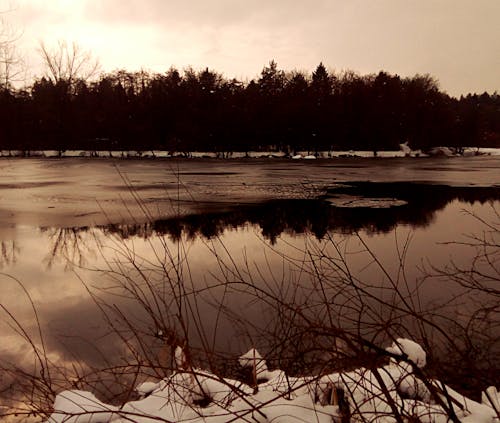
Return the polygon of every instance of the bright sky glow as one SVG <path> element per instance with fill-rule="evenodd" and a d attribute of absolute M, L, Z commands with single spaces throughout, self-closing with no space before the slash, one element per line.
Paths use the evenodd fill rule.
<path fill-rule="evenodd" d="M 250 79 L 256 77 L 270 60 L 275 59 L 281 69 L 312 71 L 320 61 L 334 71 L 353 70 L 363 74 L 384 70 L 404 76 L 427 73 L 439 79 L 441 88 L 453 95 L 500 91 L 500 0 L 272 0 L 188 0 L 0 0 L 0 11 L 12 10 L 3 14 L 3 20 L 24 33 L 18 42 L 34 75 L 42 74 L 36 48 L 42 40 L 49 46 L 56 45 L 58 40 L 74 41 L 98 57 L 105 72 L 120 68 L 131 70 L 145 69 L 162 72 L 173 66 L 182 69 L 192 65 L 195 69 L 207 67 L 220 72 L 229 78 Z"/>

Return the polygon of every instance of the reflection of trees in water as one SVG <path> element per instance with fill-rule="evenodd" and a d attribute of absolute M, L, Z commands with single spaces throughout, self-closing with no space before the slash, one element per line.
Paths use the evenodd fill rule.
<path fill-rule="evenodd" d="M 200 236 L 209 238 L 223 234 L 224 229 L 241 227 L 248 224 L 260 226 L 263 236 L 273 242 L 283 233 L 297 234 L 312 233 L 319 239 L 323 237 L 330 231 L 339 231 L 345 233 L 351 233 L 363 230 L 369 233 L 382 233 L 391 231 L 398 225 L 404 224 L 414 227 L 425 227 L 431 223 L 437 211 L 442 209 L 449 203 L 455 200 L 471 203 L 478 201 L 482 203 L 500 199 L 500 190 L 496 187 L 448 187 L 450 186 L 407 183 L 362 183 L 343 184 L 329 190 L 325 199 L 307 200 L 275 200 L 255 205 L 238 206 L 229 211 L 217 213 L 207 213 L 160 220 L 140 225 L 111 225 L 103 228 L 105 232 L 115 233 L 124 238 L 132 236 L 148 237 L 152 235 L 167 235 L 178 242 L 183 234 L 190 240 Z M 379 199 L 392 198 L 407 201 L 404 205 L 384 208 L 362 207 L 334 207 L 327 199 L 347 195 L 354 197 Z"/>
<path fill-rule="evenodd" d="M 0 268 L 6 266 L 11 265 L 16 263 L 18 254 L 20 253 L 20 249 L 17 244 L 14 240 L 11 241 L 0 241 Z"/>
<path fill-rule="evenodd" d="M 137 237 L 147 239 L 151 237 L 168 235 L 173 241 L 178 242 L 184 237 L 188 240 L 193 240 L 199 237 L 210 238 L 222 235 L 225 230 L 252 225 L 261 228 L 262 236 L 272 243 L 283 233 L 294 235 L 309 233 L 320 239 L 334 231 L 348 234 L 362 231 L 371 234 L 391 232 L 397 225 L 408 225 L 415 228 L 428 226 L 434 218 L 436 212 L 455 200 L 471 203 L 478 201 L 482 203 L 500 199 L 500 191 L 498 187 L 451 187 L 447 186 L 410 183 L 382 183 L 359 182 L 348 184 L 343 184 L 329 190 L 324 198 L 312 200 L 274 200 L 259 204 L 235 206 L 231 211 L 202 213 L 138 224 L 112 224 L 97 228 L 105 235 L 119 236 L 122 240 Z M 87 227 L 79 228 L 44 228 L 49 234 L 51 248 L 47 260 L 49 267 L 59 258 L 64 259 L 68 265 L 73 264 L 83 266 L 89 254 L 95 255 L 94 230 Z M 361 199 L 379 199 L 390 198 L 406 201 L 404 205 L 383 208 L 363 207 L 336 207 L 328 200 L 343 196 Z"/>
<path fill-rule="evenodd" d="M 221 235 L 225 230 L 251 225 L 260 227 L 263 237 L 274 243 L 283 232 L 294 235 L 306 233 L 312 233 L 319 239 L 326 235 L 328 231 L 338 231 L 349 233 L 364 229 L 372 233 L 390 231 L 398 222 L 398 216 L 393 209 L 377 210 L 369 208 L 336 208 L 322 200 L 277 200 L 258 205 L 246 206 L 241 206 L 233 211 L 192 215 L 169 219 L 161 219 L 153 222 L 141 224 L 108 225 L 102 228 L 104 232 L 116 234 L 125 239 L 132 236 L 147 238 L 153 235 L 169 235 L 173 241 L 180 241 L 183 234 L 189 241 L 199 237 L 210 238 Z M 418 222 L 418 226 L 428 224 L 430 220 L 427 216 L 422 222 Z"/>
<path fill-rule="evenodd" d="M 47 232 L 50 244 L 50 250 L 46 257 L 45 261 L 49 268 L 55 264 L 59 258 L 64 261 L 66 269 L 73 265 L 80 266 L 84 266 L 86 262 L 86 258 L 90 255 L 95 257 L 95 249 L 96 243 L 92 242 L 95 234 L 87 227 L 79 228 L 41 228 L 41 232 Z M 89 237 L 89 233 L 93 235 Z"/>

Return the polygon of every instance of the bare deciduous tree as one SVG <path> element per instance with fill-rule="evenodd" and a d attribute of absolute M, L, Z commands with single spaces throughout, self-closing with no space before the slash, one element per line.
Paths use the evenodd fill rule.
<path fill-rule="evenodd" d="M 90 51 L 82 49 L 82 47 L 74 42 L 69 45 L 64 41 L 59 41 L 56 47 L 52 48 L 47 47 L 44 42 L 40 42 L 39 51 L 44 62 L 46 68 L 44 76 L 55 83 L 63 81 L 67 83 L 70 90 L 74 87 L 77 81 L 88 81 L 99 74 L 100 66 L 99 61 L 93 57 Z"/>
<path fill-rule="evenodd" d="M 4 15 L 9 11 L 0 11 L 0 87 L 9 89 L 13 82 L 17 82 L 21 80 L 24 73 L 24 63 L 16 47 L 16 41 L 20 38 L 21 34 L 13 29 L 5 20 Z"/>

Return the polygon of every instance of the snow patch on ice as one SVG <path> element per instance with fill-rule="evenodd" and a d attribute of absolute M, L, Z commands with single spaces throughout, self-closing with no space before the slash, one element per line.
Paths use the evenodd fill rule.
<path fill-rule="evenodd" d="M 394 198 L 378 198 L 362 197 L 346 195 L 339 195 L 325 199 L 331 204 L 336 207 L 347 208 L 388 208 L 402 206 L 409 204 L 406 201 Z"/>

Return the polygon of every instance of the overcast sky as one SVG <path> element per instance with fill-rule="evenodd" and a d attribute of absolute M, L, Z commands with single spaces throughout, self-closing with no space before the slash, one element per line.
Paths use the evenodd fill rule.
<path fill-rule="evenodd" d="M 162 72 L 173 66 L 181 70 L 189 66 L 199 69 L 208 67 L 230 78 L 249 79 L 256 77 L 270 60 L 275 59 L 281 69 L 311 71 L 321 62 L 334 71 L 353 70 L 363 74 L 384 70 L 404 76 L 428 73 L 439 79 L 441 88 L 452 95 L 500 91 L 500 0 L 174 0 L 0 0 L 0 10 L 12 9 L 2 18 L 24 33 L 18 42 L 32 69 L 38 69 L 37 45 L 41 41 L 54 46 L 58 40 L 74 41 L 84 48 L 92 51 L 105 71 L 123 68 L 130 70 L 144 69 Z"/>

